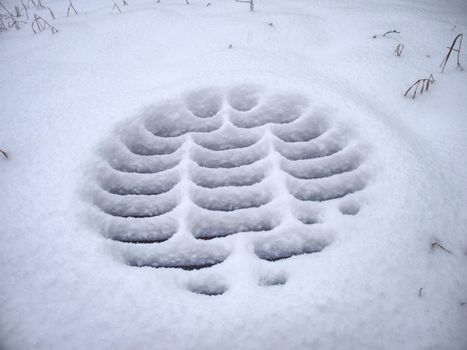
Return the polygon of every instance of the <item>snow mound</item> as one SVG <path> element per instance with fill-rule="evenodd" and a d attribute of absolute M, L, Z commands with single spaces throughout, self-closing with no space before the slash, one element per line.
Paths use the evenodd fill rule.
<path fill-rule="evenodd" d="M 328 113 L 314 109 L 307 97 L 298 94 L 270 92 L 255 86 L 243 85 L 227 89 L 213 88 L 191 91 L 180 98 L 162 102 L 145 110 L 141 116 L 119 127 L 113 136 L 100 147 L 91 180 L 87 185 L 87 198 L 92 205 L 89 220 L 104 237 L 122 243 L 122 261 L 129 266 L 192 270 L 209 268 L 225 261 L 233 248 L 232 239 L 241 234 L 252 240 L 252 252 L 257 258 L 272 262 L 300 255 L 320 252 L 332 242 L 332 232 L 321 227 L 320 210 L 327 202 L 341 199 L 352 193 L 364 190 L 369 176 L 362 148 L 348 126 L 338 122 Z M 197 281 L 188 285 L 189 290 L 199 294 L 222 295 L 228 287 L 217 280 L 213 283 Z M 343 215 L 358 213 L 358 202 L 342 202 L 340 209 Z M 259 285 L 280 285 L 286 283 L 286 277 L 282 276 L 259 280 Z M 161 245 L 156 250 L 141 248 L 142 245 Z"/>

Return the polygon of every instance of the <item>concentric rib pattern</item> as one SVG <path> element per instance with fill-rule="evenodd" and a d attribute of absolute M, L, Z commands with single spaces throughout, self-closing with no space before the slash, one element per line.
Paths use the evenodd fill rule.
<path fill-rule="evenodd" d="M 254 86 L 244 85 L 225 90 L 211 88 L 192 91 L 178 99 L 167 101 L 148 109 L 138 118 L 119 128 L 114 136 L 101 146 L 90 191 L 90 201 L 94 207 L 93 221 L 104 237 L 133 247 L 155 245 L 159 247 L 157 253 L 146 253 L 140 256 L 137 249 L 124 260 L 131 266 L 191 270 L 207 268 L 221 263 L 229 256 L 229 248 L 221 253 L 210 242 L 231 242 L 238 233 L 255 240 L 254 253 L 262 260 L 271 262 L 321 251 L 330 243 L 331 239 L 315 234 L 314 227 L 322 222 L 320 206 L 325 202 L 336 200 L 365 188 L 369 175 L 363 166 L 367 158 L 348 127 L 335 121 L 329 113 L 315 111 L 306 97 L 295 94 L 270 94 Z M 197 242 L 189 254 L 181 250 L 164 251 L 164 245 L 171 243 L 176 238 L 184 243 Z M 189 289 L 196 293 L 211 295 L 222 294 L 227 290 L 222 286 L 212 289 L 194 284 Z M 358 211 L 358 202 L 339 206 L 341 213 L 355 215 Z M 283 284 L 286 279 L 280 281 L 264 285 Z M 290 216 L 294 222 L 294 228 L 290 230 Z M 312 209 L 305 203 L 313 203 Z"/>

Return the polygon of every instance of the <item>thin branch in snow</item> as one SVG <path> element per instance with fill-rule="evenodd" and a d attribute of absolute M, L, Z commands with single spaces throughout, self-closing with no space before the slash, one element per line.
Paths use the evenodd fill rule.
<path fill-rule="evenodd" d="M 56 18 L 53 12 L 50 7 L 45 7 L 48 9 L 52 19 L 56 19 Z"/>
<path fill-rule="evenodd" d="M 121 9 L 119 7 L 115 1 L 113 1 L 114 7 L 113 5 L 112 12 L 116 9 L 114 8 L 118 9 L 119 13 L 122 13 Z"/>
<path fill-rule="evenodd" d="M 206 7 L 209 7 L 211 4 L 211 2 L 208 2 L 206 5 Z"/>
<path fill-rule="evenodd" d="M 10 17 L 14 17 L 12 13 L 0 2 L 0 6 L 5 10 Z"/>
<path fill-rule="evenodd" d="M 21 13 L 20 8 L 17 6 L 15 6 L 16 17 L 18 18 L 22 16 Z"/>
<path fill-rule="evenodd" d="M 254 0 L 235 0 L 236 2 L 249 3 L 250 5 L 250 12 L 254 12 Z"/>
<path fill-rule="evenodd" d="M 24 0 L 21 0 L 21 3 L 25 11 L 27 19 L 29 20 L 29 16 L 27 7 L 26 6 L 23 1 Z"/>
<path fill-rule="evenodd" d="M 419 291 L 418 295 L 420 296 L 418 297 L 422 297 L 422 294 L 423 288 L 420 288 Z"/>
<path fill-rule="evenodd" d="M 399 34 L 400 32 L 395 29 L 393 30 L 388 31 L 381 35 L 382 37 L 386 37 L 388 34 L 395 33 Z M 375 34 L 374 36 L 373 34 L 373 38 L 377 38 L 379 36 Z"/>
<path fill-rule="evenodd" d="M 50 29 L 53 35 L 54 34 L 58 32 L 58 31 L 55 27 L 51 25 L 45 20 L 43 18 L 36 14 L 34 14 L 34 19 L 31 25 L 32 29 L 36 35 L 39 32 L 41 32 L 47 28 L 51 28 Z"/>
<path fill-rule="evenodd" d="M 417 92 L 418 92 L 420 96 L 424 91 L 428 91 L 430 84 L 434 84 L 434 78 L 432 74 L 428 77 L 430 78 L 420 79 L 418 80 L 408 88 L 404 95 L 405 96 L 407 96 L 412 90 L 412 98 L 413 100 L 416 96 Z M 419 87 L 421 87 L 420 91 Z"/>
<path fill-rule="evenodd" d="M 0 149 L 0 152 L 4 157 L 8 159 L 8 154 L 4 151 Z"/>
<path fill-rule="evenodd" d="M 20 24 L 24 24 L 28 22 L 22 21 L 14 17 L 10 17 L 9 19 L 13 22 L 7 24 L 11 29 L 14 25 L 15 29 L 19 30 L 20 28 Z"/>
<path fill-rule="evenodd" d="M 71 0 L 69 0 L 69 6 L 67 12 L 67 18 L 69 15 L 71 10 L 73 10 L 76 15 L 78 15 L 78 13 L 74 6 L 73 5 Z"/>
<path fill-rule="evenodd" d="M 35 4 L 34 0 L 28 0 L 28 1 L 27 5 L 29 9 L 30 4 L 29 6 L 30 2 L 35 6 L 33 7 L 37 7 L 36 2 Z"/>
<path fill-rule="evenodd" d="M 399 43 L 394 51 L 396 55 L 396 56 L 400 57 L 404 48 L 404 45 L 400 43 L 400 45 Z"/>
<path fill-rule="evenodd" d="M 8 31 L 8 30 L 4 23 L 2 19 L 0 17 L 0 32 Z"/>
<path fill-rule="evenodd" d="M 123 6 L 128 6 L 128 2 L 127 4 L 126 0 L 123 0 Z"/>
<path fill-rule="evenodd" d="M 452 52 L 453 51 L 457 52 L 457 66 L 460 70 L 464 70 L 460 63 L 460 54 L 463 36 L 462 32 L 461 34 L 457 35 L 451 45 L 448 49 L 449 50 L 447 54 L 439 66 L 443 68 L 442 69 L 441 73 L 443 73 L 447 63 L 449 59 Z M 457 49 L 455 48 L 454 48 L 456 44 L 458 39 L 459 39 L 459 41 Z"/>
<path fill-rule="evenodd" d="M 450 254 L 452 253 L 451 251 L 447 249 L 443 246 L 437 242 L 435 240 L 433 243 L 432 241 L 431 248 L 434 249 L 436 247 L 438 247 Z"/>
<path fill-rule="evenodd" d="M 41 0 L 38 0 L 37 7 L 37 9 L 44 9 L 45 7 L 41 2 Z"/>

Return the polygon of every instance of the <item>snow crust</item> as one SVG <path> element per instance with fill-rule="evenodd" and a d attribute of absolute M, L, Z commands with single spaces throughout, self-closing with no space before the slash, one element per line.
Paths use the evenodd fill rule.
<path fill-rule="evenodd" d="M 442 76 L 438 67 L 455 35 L 467 29 L 467 5 L 462 1 L 256 1 L 255 13 L 248 13 L 248 5 L 225 0 L 202 2 L 128 0 L 122 14 L 111 13 L 112 3 L 104 0 L 73 0 L 79 16 L 66 17 L 67 1 L 43 1 L 55 11 L 58 34 L 33 34 L 29 27 L 0 33 L 0 148 L 11 156 L 0 160 L 0 349 L 311 349 L 467 349 L 467 210 L 467 138 L 467 77 L 451 63 Z M 436 82 L 428 92 L 414 100 L 402 98 L 407 86 L 433 72 Z M 399 42 L 406 45 L 401 58 L 392 53 Z M 394 28 L 401 34 L 380 35 Z M 13 10 L 15 1 L 1 2 Z M 466 52 L 461 52 L 461 62 L 467 62 Z"/>

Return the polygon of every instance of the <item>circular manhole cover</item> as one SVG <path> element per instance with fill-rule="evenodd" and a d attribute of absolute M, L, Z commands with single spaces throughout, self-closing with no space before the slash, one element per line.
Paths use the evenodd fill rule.
<path fill-rule="evenodd" d="M 123 245 L 123 261 L 130 266 L 191 270 L 204 269 L 226 262 L 238 238 L 252 242 L 251 254 L 258 260 L 273 262 L 297 255 L 319 252 L 332 242 L 332 235 L 323 226 L 322 209 L 331 202 L 345 215 L 355 215 L 359 209 L 357 202 L 343 199 L 365 187 L 369 175 L 363 165 L 366 156 L 348 127 L 336 121 L 327 113 L 315 110 L 306 96 L 289 93 L 271 93 L 252 86 L 241 86 L 228 89 L 201 89 L 147 109 L 141 116 L 119 127 L 114 136 L 105 142 L 99 150 L 99 158 L 88 193 L 93 206 L 91 221 L 103 236 Z M 226 285 L 213 281 L 204 284 L 195 282 L 188 286 L 192 292 L 212 295 L 221 294 L 227 290 Z M 286 283 L 285 274 L 259 280 L 258 285 L 280 285 Z"/>

